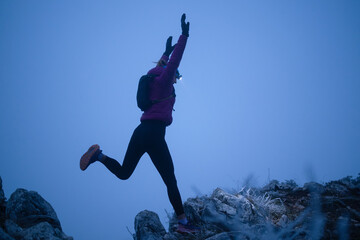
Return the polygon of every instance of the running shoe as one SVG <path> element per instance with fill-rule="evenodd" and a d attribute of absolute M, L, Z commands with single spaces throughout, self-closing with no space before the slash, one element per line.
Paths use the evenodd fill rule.
<path fill-rule="evenodd" d="M 90 164 L 96 161 L 97 156 L 100 152 L 100 148 L 99 145 L 95 144 L 91 146 L 86 153 L 84 153 L 80 160 L 80 169 L 84 171 Z"/>
<path fill-rule="evenodd" d="M 186 224 L 186 225 L 179 223 L 178 224 L 176 231 L 179 233 L 191 233 L 191 234 L 200 232 L 200 228 L 192 225 L 189 223 Z"/>

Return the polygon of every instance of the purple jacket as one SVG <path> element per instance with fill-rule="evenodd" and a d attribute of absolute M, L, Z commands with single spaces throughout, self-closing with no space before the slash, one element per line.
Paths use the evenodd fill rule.
<path fill-rule="evenodd" d="M 176 71 L 178 68 L 186 45 L 187 39 L 186 35 L 181 35 L 178 40 L 177 44 L 174 49 L 170 59 L 166 56 L 164 54 L 161 58 L 167 62 L 166 68 L 158 66 L 148 71 L 148 74 L 155 75 L 154 81 L 150 85 L 150 100 L 156 100 L 163 99 L 168 97 L 174 92 L 173 81 Z M 168 127 L 172 122 L 172 115 L 173 107 L 175 103 L 175 96 L 165 100 L 154 104 L 141 115 L 141 121 L 146 120 L 159 120 L 165 122 Z"/>

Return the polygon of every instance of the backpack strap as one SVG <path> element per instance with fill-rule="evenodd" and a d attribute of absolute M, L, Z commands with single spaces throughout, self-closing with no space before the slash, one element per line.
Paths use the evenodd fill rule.
<path fill-rule="evenodd" d="M 176 97 L 175 90 L 174 90 L 172 94 L 169 96 L 161 99 L 153 100 L 152 101 L 153 105 L 155 103 L 158 103 L 169 99 L 173 97 Z"/>

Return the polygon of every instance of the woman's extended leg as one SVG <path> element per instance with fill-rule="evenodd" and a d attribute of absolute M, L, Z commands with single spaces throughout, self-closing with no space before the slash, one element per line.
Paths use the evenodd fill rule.
<path fill-rule="evenodd" d="M 160 139 L 148 149 L 148 153 L 153 163 L 160 174 L 163 180 L 167 187 L 167 191 L 169 199 L 174 209 L 177 216 L 184 214 L 184 211 L 181 197 L 177 186 L 177 182 L 175 176 L 173 163 L 168 147 L 164 138 Z"/>

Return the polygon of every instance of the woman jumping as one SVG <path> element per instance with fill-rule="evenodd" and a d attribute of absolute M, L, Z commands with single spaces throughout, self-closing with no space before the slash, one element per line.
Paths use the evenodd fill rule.
<path fill-rule="evenodd" d="M 134 131 L 129 143 L 122 165 L 114 159 L 105 155 L 97 144 L 91 146 L 85 154 L 80 158 L 80 168 L 84 171 L 88 166 L 96 161 L 103 163 L 112 173 L 120 179 L 125 180 L 131 176 L 143 154 L 148 153 L 153 163 L 160 174 L 166 186 L 169 199 L 174 209 L 178 219 L 178 225 L 177 232 L 190 233 L 198 232 L 200 228 L 190 225 L 185 215 L 181 197 L 178 188 L 174 172 L 174 168 L 172 160 L 165 138 L 166 127 L 172 123 L 172 113 L 175 100 L 175 90 L 173 85 L 180 76 L 177 70 L 179 66 L 189 35 L 189 22 L 185 23 L 186 16 L 184 13 L 181 18 L 182 35 L 179 38 L 177 44 L 171 46 L 172 37 L 169 37 L 166 44 L 166 50 L 154 69 L 153 68 L 147 73 L 155 78 L 149 84 L 149 95 L 153 103 L 149 108 L 145 110 L 141 117 L 141 123 Z"/>

